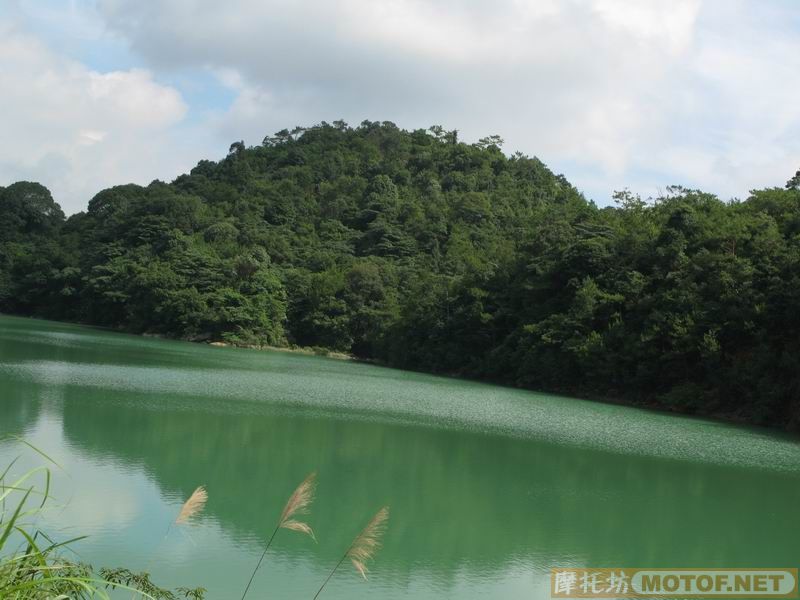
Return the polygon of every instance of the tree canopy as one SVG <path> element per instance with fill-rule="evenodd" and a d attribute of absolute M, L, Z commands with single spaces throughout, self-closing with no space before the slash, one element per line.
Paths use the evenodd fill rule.
<path fill-rule="evenodd" d="M 340 121 L 278 132 L 254 148 L 236 141 L 220 162 L 205 160 L 170 184 L 122 185 L 101 191 L 89 202 L 87 211 L 66 218 L 45 187 L 22 181 L 0 189 L 0 311 L 83 322 L 194 340 L 224 340 L 238 344 L 319 346 L 400 367 L 473 377 L 516 385 L 791 428 L 800 428 L 800 191 L 795 177 L 784 187 L 756 190 L 744 201 L 724 202 L 702 191 L 674 187 L 658 198 L 645 200 L 626 191 L 617 194 L 615 207 L 599 208 L 536 158 L 503 154 L 499 135 L 469 145 L 441 127 L 405 132 L 389 122 L 364 122 L 355 128 Z"/>

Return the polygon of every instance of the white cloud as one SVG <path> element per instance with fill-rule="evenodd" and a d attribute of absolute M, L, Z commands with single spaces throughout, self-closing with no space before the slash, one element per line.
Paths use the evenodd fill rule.
<path fill-rule="evenodd" d="M 81 130 L 79 133 L 79 142 L 83 144 L 90 145 L 101 142 L 106 137 L 107 133 L 106 131 L 88 130 Z"/>
<path fill-rule="evenodd" d="M 187 107 L 178 91 L 156 82 L 149 71 L 141 69 L 100 73 L 89 69 L 80 63 L 58 55 L 36 38 L 8 24 L 0 24 L 0 129 L 0 185 L 22 178 L 35 179 L 47 185 L 69 213 L 81 209 L 97 191 L 110 185 L 132 181 L 147 183 L 157 177 L 173 177 L 184 164 L 185 158 L 170 156 L 174 142 L 170 137 L 187 112 Z"/>
<path fill-rule="evenodd" d="M 266 135 L 283 128 L 342 118 L 354 124 L 364 119 L 391 120 L 408 129 L 439 123 L 460 130 L 463 140 L 498 132 L 507 140 L 506 149 L 535 154 L 604 204 L 614 189 L 626 186 L 648 193 L 673 182 L 700 187 L 727 197 L 745 195 L 749 188 L 781 184 L 800 164 L 800 67 L 800 5 L 770 1 L 751 3 L 738 0 L 499 0 L 489 3 L 472 0 L 228 0 L 165 0 L 155 3 L 132 0 L 99 0 L 91 16 L 74 22 L 103 23 L 149 69 L 100 74 L 44 50 L 45 55 L 9 82 L 28 89 L 59 90 L 55 99 L 10 106 L 31 139 L 27 153 L 18 153 L 11 143 L 0 149 L 0 178 L 11 156 L 24 156 L 32 172 L 66 173 L 86 189 L 98 184 L 172 176 L 200 159 L 219 157 L 235 139 L 257 144 Z M 153 74 L 210 73 L 236 96 L 229 106 L 204 115 L 190 132 L 180 123 L 187 109 L 176 90 L 157 83 Z M 37 55 L 26 37 L 25 53 Z M 59 116 L 68 113 L 68 132 Z"/>
<path fill-rule="evenodd" d="M 392 120 L 405 127 L 423 127 L 436 123 L 458 128 L 467 140 L 498 132 L 507 140 L 507 148 L 538 155 L 547 162 L 598 166 L 611 177 L 622 178 L 646 143 L 657 142 L 674 111 L 670 101 L 675 70 L 691 52 L 700 0 L 658 0 L 633 5 L 619 0 L 573 0 L 538 2 L 503 0 L 488 4 L 457 0 L 434 2 L 419 0 L 301 2 L 233 0 L 223 6 L 210 1 L 161 3 L 158 20 L 151 5 L 125 0 L 101 0 L 99 7 L 109 24 L 146 57 L 153 68 L 210 67 L 234 84 L 240 96 L 213 125 L 231 138 L 256 143 L 266 134 L 284 127 L 340 118 L 357 123 L 363 119 Z M 580 185 L 580 173 L 566 173 Z"/>
<path fill-rule="evenodd" d="M 700 0 L 694 0 L 682 2 L 632 2 L 628 0 L 594 0 L 594 9 L 608 23 L 623 30 L 636 37 L 646 40 L 656 40 L 661 43 L 666 43 L 670 50 L 678 52 L 684 49 L 691 41 L 695 21 L 701 4 Z"/>

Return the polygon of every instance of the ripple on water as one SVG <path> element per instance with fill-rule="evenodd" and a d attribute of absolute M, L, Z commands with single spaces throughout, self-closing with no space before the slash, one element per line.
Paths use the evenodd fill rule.
<path fill-rule="evenodd" d="M 148 408 L 156 410 L 168 403 L 171 409 L 195 410 L 201 401 L 207 410 L 234 413 L 304 412 L 312 415 L 391 422 L 399 422 L 521 437 L 606 451 L 761 468 L 796 471 L 800 462 L 800 445 L 797 440 L 771 432 L 638 409 L 400 371 L 375 366 L 274 352 L 250 352 L 137 338 L 150 349 L 152 362 L 158 360 L 158 353 L 182 353 L 185 365 L 168 367 L 51 360 L 0 362 L 0 372 L 9 377 L 55 386 L 71 386 L 143 393 Z M 69 334 L 64 343 L 81 344 L 80 335 Z"/>

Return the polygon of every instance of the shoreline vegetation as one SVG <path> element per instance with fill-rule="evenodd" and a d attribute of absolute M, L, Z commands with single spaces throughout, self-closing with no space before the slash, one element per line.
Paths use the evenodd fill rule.
<path fill-rule="evenodd" d="M 115 186 L 97 193 L 85 211 L 66 218 L 47 188 L 35 182 L 19 182 L 0 188 L 0 313 L 83 323 L 137 334 L 354 359 L 397 368 L 796 431 L 800 425 L 800 171 L 779 187 L 753 190 L 745 200 L 724 201 L 700 190 L 672 186 L 656 198 L 644 199 L 626 190 L 614 194 L 615 206 L 599 207 L 536 158 L 503 152 L 499 135 L 468 143 L 441 126 L 407 132 L 389 122 L 364 122 L 354 128 L 338 121 L 277 132 L 253 148 L 236 141 L 222 161 L 205 160 L 173 182 Z"/>

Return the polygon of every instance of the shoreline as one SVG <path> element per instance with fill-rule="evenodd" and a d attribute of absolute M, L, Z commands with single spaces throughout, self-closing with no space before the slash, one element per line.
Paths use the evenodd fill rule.
<path fill-rule="evenodd" d="M 798 431 L 789 427 L 779 427 L 754 423 L 735 413 L 715 412 L 706 413 L 675 410 L 654 399 L 637 399 L 627 398 L 623 395 L 606 395 L 590 391 L 565 388 L 551 389 L 527 387 L 489 378 L 470 377 L 462 374 L 430 371 L 405 367 L 397 367 L 376 359 L 363 358 L 344 352 L 332 350 L 323 347 L 240 344 L 217 340 L 191 339 L 150 332 L 134 332 L 120 328 L 96 325 L 79 321 L 63 321 L 28 315 L 16 315 L 0 312 L 0 316 L 7 316 L 50 321 L 56 323 L 82 326 L 94 329 L 143 337 L 205 345 L 217 348 L 242 349 L 279 352 L 349 361 L 387 368 L 496 386 L 542 394 L 551 394 L 585 401 L 622 406 L 677 416 L 709 420 L 717 423 L 755 428 L 774 433 L 788 435 L 800 441 Z"/>
<path fill-rule="evenodd" d="M 292 346 L 259 345 L 247 344 L 237 344 L 221 341 L 211 341 L 209 342 L 186 340 L 179 338 L 174 338 L 164 337 L 164 339 L 170 339 L 178 341 L 186 341 L 192 343 L 199 343 L 214 347 L 231 348 L 239 348 L 255 350 L 261 350 L 281 352 L 305 355 L 310 356 L 320 356 L 338 360 L 368 362 L 351 354 L 339 351 L 330 350 L 324 347 Z M 151 335 L 143 334 L 146 337 L 156 337 Z"/>

